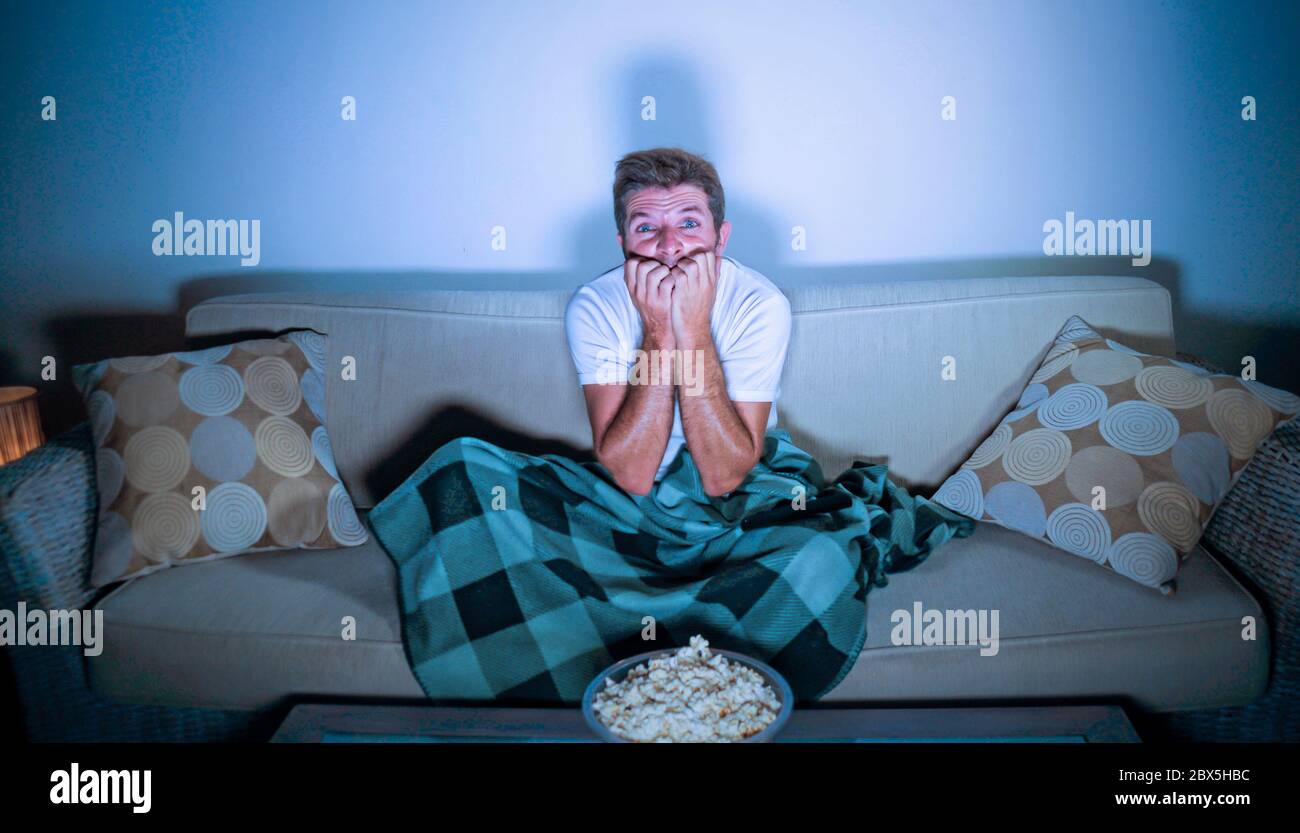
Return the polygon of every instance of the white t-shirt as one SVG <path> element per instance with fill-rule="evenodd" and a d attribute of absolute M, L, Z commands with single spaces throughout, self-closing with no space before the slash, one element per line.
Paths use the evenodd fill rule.
<path fill-rule="evenodd" d="M 768 278 L 724 255 L 711 316 L 711 334 L 721 362 L 729 398 L 734 401 L 773 402 L 766 428 L 777 426 L 776 403 L 791 330 L 791 313 L 788 299 Z M 642 322 L 624 280 L 623 263 L 578 288 L 567 304 L 565 319 L 567 339 L 581 385 L 626 380 L 642 346 Z M 679 405 L 674 401 L 673 425 L 655 480 L 661 479 L 685 442 Z"/>

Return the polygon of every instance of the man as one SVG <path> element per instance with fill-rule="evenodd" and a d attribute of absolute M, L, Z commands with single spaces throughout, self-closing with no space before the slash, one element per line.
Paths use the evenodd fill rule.
<path fill-rule="evenodd" d="M 616 166 L 613 210 L 625 263 L 577 289 L 566 310 L 566 333 L 587 406 L 596 457 L 626 492 L 644 496 L 662 478 L 683 446 L 690 448 L 706 495 L 722 496 L 737 488 L 760 460 L 766 431 L 778 422 L 775 407 L 791 329 L 789 301 L 769 279 L 723 255 L 732 226 L 724 217 L 724 192 L 715 168 L 705 159 L 680 149 L 660 148 L 627 154 Z"/>
<path fill-rule="evenodd" d="M 828 484 L 815 460 L 774 424 L 791 323 L 789 302 L 767 278 L 722 255 L 730 232 L 718 175 L 707 161 L 675 148 L 631 153 L 619 162 L 614 185 L 615 216 L 626 263 L 577 289 L 565 312 L 569 345 L 586 398 L 597 462 L 520 453 L 468 435 L 446 443 L 369 514 L 368 521 L 398 569 L 405 648 L 413 673 L 430 698 L 578 702 L 594 677 L 613 661 L 657 647 L 687 645 L 693 635 L 764 660 L 784 675 L 798 699 L 821 697 L 849 673 L 865 640 L 865 593 L 881 574 L 913 566 L 951 537 L 969 535 L 975 521 L 910 495 L 887 479 L 885 466 L 858 465 Z"/>

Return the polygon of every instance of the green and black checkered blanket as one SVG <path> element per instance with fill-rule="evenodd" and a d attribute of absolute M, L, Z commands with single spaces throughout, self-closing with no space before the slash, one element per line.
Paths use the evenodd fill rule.
<path fill-rule="evenodd" d="M 399 570 L 404 642 L 409 663 L 431 699 L 577 702 L 590 681 L 611 662 L 648 650 L 685 645 L 693 634 L 703 634 L 714 647 L 736 650 L 766 661 L 785 675 L 798 699 L 820 698 L 849 673 L 865 640 L 865 593 L 888 573 L 911 568 L 951 538 L 971 535 L 975 521 L 923 498 L 912 496 L 888 479 L 885 465 L 856 463 L 828 485 L 813 459 L 780 428 L 768 430 L 762 460 L 738 488 L 724 497 L 707 497 L 688 448 L 682 450 L 648 496 L 622 490 L 604 466 L 551 454 L 531 456 L 466 436 L 445 444 L 368 515 L 371 527 Z"/>

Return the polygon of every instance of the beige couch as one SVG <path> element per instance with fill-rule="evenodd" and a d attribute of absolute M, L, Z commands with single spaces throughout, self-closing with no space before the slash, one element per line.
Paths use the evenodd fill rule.
<path fill-rule="evenodd" d="M 1206 552 L 1198 547 L 1180 571 L 1177 594 L 1168 598 L 1094 564 L 991 524 L 980 524 L 973 536 L 949 543 L 923 564 L 867 594 L 868 637 L 856 666 L 827 699 L 846 702 L 1039 701 L 1098 698 L 1154 712 L 1247 704 L 1265 688 L 1270 648 L 1261 605 Z M 779 408 L 780 424 L 834 476 L 855 460 L 886 462 L 895 481 L 927 496 L 959 465 L 1012 406 L 1065 319 L 1077 313 L 1104 334 L 1147 353 L 1175 354 L 1169 292 L 1149 280 L 1130 277 L 1022 277 L 788 287 L 794 326 Z M 331 366 L 355 358 L 356 380 L 330 375 L 326 420 L 338 467 L 359 508 L 372 507 L 446 439 L 469 432 L 529 452 L 590 453 L 590 432 L 562 323 L 569 290 L 248 294 L 210 299 L 188 312 L 188 335 L 226 341 L 246 332 L 309 328 L 328 334 Z M 402 648 L 394 567 L 375 541 L 354 549 L 263 553 L 171 569 L 128 582 L 101 600 L 106 630 L 104 652 L 86 661 L 93 689 L 108 698 L 128 702 L 260 711 L 312 699 L 423 699 Z M 890 614 L 918 603 L 930 610 L 998 610 L 1001 647 L 994 657 L 967 646 L 892 646 Z M 1243 616 L 1257 617 L 1260 640 L 1240 639 Z M 957 379 L 943 382 L 939 371 L 945 355 L 957 359 Z M 358 623 L 354 642 L 340 638 L 348 616 Z"/>

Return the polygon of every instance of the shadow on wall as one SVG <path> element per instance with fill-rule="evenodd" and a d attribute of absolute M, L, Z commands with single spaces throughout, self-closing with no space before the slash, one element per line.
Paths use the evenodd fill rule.
<path fill-rule="evenodd" d="M 644 56 L 627 65 L 620 73 L 610 75 L 602 94 L 608 118 L 601 121 L 611 129 L 601 146 L 621 149 L 616 156 L 608 160 L 611 191 L 593 209 L 572 221 L 571 261 L 577 274 L 593 277 L 618 265 L 623 259 L 617 242 L 612 195 L 614 167 L 623 153 L 660 147 L 680 147 L 718 164 L 709 149 L 721 147 L 711 127 L 717 119 L 702 95 L 698 72 L 692 69 L 696 57 L 687 53 L 669 53 Z M 725 253 L 770 276 L 785 270 L 781 265 L 789 237 L 781 222 L 763 208 L 758 199 L 725 185 L 730 180 L 725 169 L 718 171 L 724 185 L 725 219 L 732 223 L 732 232 Z M 655 119 L 643 119 L 644 98 L 653 90 Z"/>
<path fill-rule="evenodd" d="M 63 314 L 47 320 L 43 326 L 44 333 L 55 347 L 55 355 L 59 357 L 56 382 L 43 382 L 35 375 L 29 383 L 40 389 L 43 430 L 49 439 L 67 430 L 86 418 L 84 403 L 72 380 L 70 369 L 74 365 L 120 356 L 157 354 L 181 349 L 185 346 L 184 315 L 179 313 L 160 313 L 150 310 L 137 312 L 116 311 L 110 314 L 89 311 Z"/>
<path fill-rule="evenodd" d="M 781 287 L 844 283 L 1000 277 L 1115 275 L 1145 277 L 1168 289 L 1173 301 L 1175 332 L 1178 350 L 1199 354 L 1229 371 L 1240 368 L 1240 356 L 1255 355 L 1260 381 L 1288 390 L 1300 391 L 1300 368 L 1284 358 L 1300 353 L 1300 328 L 1265 326 L 1251 320 L 1186 309 L 1181 302 L 1179 267 L 1174 261 L 1155 257 L 1147 267 L 1133 267 L 1127 257 L 1013 257 L 978 260 L 804 266 L 787 264 L 764 268 L 729 246 L 733 258 L 759 269 Z M 115 356 L 152 354 L 191 347 L 184 336 L 184 318 L 189 309 L 208 298 L 241 293 L 294 292 L 363 293 L 379 291 L 571 289 L 600 274 L 569 271 L 527 272 L 244 272 L 192 278 L 178 288 L 178 308 L 174 314 L 114 312 L 111 316 L 90 311 L 62 315 L 47 322 L 45 330 L 66 362 L 63 367 Z M 67 373 L 61 372 L 56 383 L 43 383 L 32 373 L 18 373 L 10 354 L 0 354 L 0 372 L 17 383 L 33 384 L 43 392 L 42 410 L 47 436 L 55 436 L 85 418 L 84 406 Z"/>
<path fill-rule="evenodd" d="M 1266 327 L 1257 322 L 1184 307 L 1177 262 L 1158 257 L 1145 267 L 1134 267 L 1128 257 L 1007 257 L 986 259 L 807 266 L 790 263 L 789 228 L 793 221 L 765 208 L 760 198 L 730 189 L 725 213 L 734 228 L 726 253 L 785 287 L 834 283 L 1033 276 L 1116 275 L 1145 277 L 1165 287 L 1173 298 L 1174 326 L 1179 350 L 1199 354 L 1226 369 L 1239 369 L 1241 355 L 1256 356 L 1260 381 L 1289 390 L 1300 391 L 1300 368 L 1284 358 L 1300 353 L 1300 327 Z M 179 287 L 176 314 L 78 311 L 65 314 L 45 323 L 51 340 L 65 362 L 78 363 L 116 356 L 163 352 L 184 348 L 184 313 L 207 298 L 230 294 L 300 291 L 347 293 L 441 289 L 478 290 L 571 289 L 620 264 L 610 193 L 606 192 L 589 212 L 573 219 L 568 270 L 539 272 L 448 271 L 440 272 L 305 272 L 249 270 L 191 278 Z M 618 158 L 628 151 L 664 146 L 684 148 L 710 158 L 725 129 L 708 105 L 691 55 L 677 49 L 636 58 L 608 77 L 601 93 L 608 135 L 599 138 L 599 146 L 618 149 L 607 162 L 611 174 Z M 0 378 L 35 385 L 45 393 L 42 409 L 47 434 L 52 437 L 84 418 L 84 409 L 67 373 L 60 373 L 57 383 L 42 383 L 28 366 L 19 367 L 13 355 L 0 351 Z M 649 92 L 654 91 L 655 118 L 643 118 Z M 726 136 L 731 145 L 743 144 L 743 137 Z M 719 170 L 725 184 L 728 171 Z"/>

